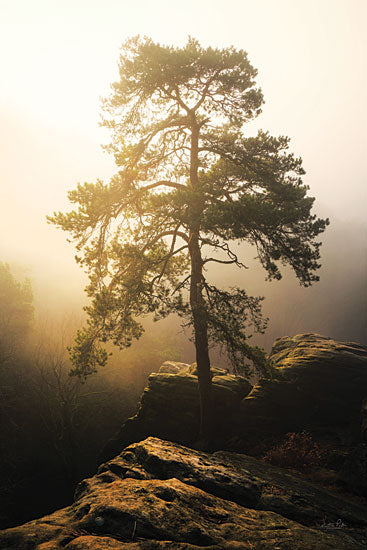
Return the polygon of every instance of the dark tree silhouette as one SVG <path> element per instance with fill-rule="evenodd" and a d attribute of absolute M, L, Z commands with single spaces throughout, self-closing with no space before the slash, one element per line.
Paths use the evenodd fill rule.
<path fill-rule="evenodd" d="M 8 264 L 0 263 L 0 370 L 3 365 L 13 362 L 22 349 L 26 337 L 32 325 L 34 308 L 33 307 L 33 295 L 29 279 L 20 284 L 14 277 Z"/>

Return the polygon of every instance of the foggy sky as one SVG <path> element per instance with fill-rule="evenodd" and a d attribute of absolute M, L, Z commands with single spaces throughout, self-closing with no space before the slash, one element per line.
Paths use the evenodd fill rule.
<path fill-rule="evenodd" d="M 365 161 L 367 149 L 366 130 L 367 71 L 365 57 L 367 42 L 365 30 L 367 3 L 363 0 L 226 0 L 191 0 L 184 2 L 140 0 L 129 2 L 123 0 L 50 2 L 46 0 L 0 0 L 0 52 L 1 68 L 0 91 L 0 260 L 12 263 L 18 271 L 32 277 L 39 301 L 47 292 L 50 308 L 59 302 L 78 308 L 83 300 L 84 276 L 75 264 L 73 247 L 65 243 L 67 235 L 46 223 L 45 216 L 55 211 L 68 209 L 66 194 L 80 181 L 93 181 L 98 177 L 108 180 L 115 170 L 113 159 L 100 150 L 100 144 L 109 141 L 106 131 L 98 127 L 101 96 L 108 94 L 110 83 L 116 79 L 119 47 L 129 37 L 137 34 L 146 35 L 163 43 L 183 45 L 190 34 L 204 45 L 223 47 L 231 45 L 247 50 L 250 61 L 259 71 L 257 82 L 262 88 L 266 101 L 262 115 L 248 127 L 248 135 L 260 128 L 291 137 L 291 151 L 302 157 L 306 171 L 304 182 L 310 186 L 310 194 L 316 197 L 315 212 L 332 220 L 327 239 L 330 244 L 325 254 L 328 289 L 335 282 L 335 293 L 340 297 L 337 274 L 345 271 L 342 257 L 338 266 L 337 241 L 343 226 L 343 251 L 353 250 L 353 263 L 347 276 L 352 288 L 366 288 L 366 234 L 365 215 L 367 202 Z M 284 287 L 264 286 L 258 292 L 269 294 L 270 301 L 282 296 Z M 312 290 L 315 302 L 320 303 L 320 291 Z M 345 295 L 345 307 L 355 299 Z M 256 276 L 250 279 L 257 294 Z"/>

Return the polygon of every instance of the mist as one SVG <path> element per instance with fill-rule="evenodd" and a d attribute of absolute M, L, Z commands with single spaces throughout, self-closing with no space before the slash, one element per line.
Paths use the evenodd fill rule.
<path fill-rule="evenodd" d="M 256 5 L 230 0 L 225 11 L 219 2 L 203 2 L 195 6 L 196 18 L 188 17 L 195 4 L 191 0 L 184 9 L 170 7 L 162 0 L 154 6 L 143 0 L 127 10 L 109 0 L 103 8 L 65 2 L 62 7 L 52 7 L 46 2 L 38 0 L 31 7 L 25 2 L 2 2 L 0 6 L 2 51 L 4 71 L 0 91 L 0 145 L 1 167 L 0 207 L 0 261 L 9 263 L 16 279 L 30 278 L 33 290 L 37 322 L 61 323 L 71 316 L 82 325 L 87 277 L 75 262 L 73 245 L 66 242 L 66 235 L 46 223 L 46 215 L 70 209 L 66 194 L 78 183 L 103 178 L 108 181 L 115 171 L 114 160 L 99 147 L 110 140 L 107 132 L 99 127 L 100 97 L 109 94 L 109 85 L 117 76 L 117 62 L 120 44 L 129 36 L 137 33 L 150 35 L 157 40 L 180 44 L 191 34 L 203 42 L 215 46 L 229 45 L 244 48 L 258 71 L 257 81 L 263 90 L 266 102 L 262 114 L 248 126 L 248 136 L 260 128 L 291 137 L 290 150 L 301 156 L 306 170 L 304 181 L 310 188 L 309 194 L 315 197 L 314 214 L 330 218 L 330 225 L 322 236 L 320 281 L 309 288 L 301 288 L 291 270 L 284 269 L 282 281 L 266 282 L 264 271 L 254 257 L 256 252 L 246 247 L 240 248 L 240 255 L 249 270 L 235 270 L 219 267 L 208 274 L 221 287 L 237 285 L 246 289 L 249 295 L 264 296 L 263 311 L 269 322 L 265 335 L 254 335 L 254 341 L 269 351 L 275 338 L 305 332 L 316 332 L 339 339 L 366 343 L 367 231 L 365 208 L 367 201 L 364 160 L 367 143 L 365 134 L 367 85 L 364 54 L 366 38 L 362 22 L 367 11 L 365 2 L 324 2 L 320 5 L 284 0 L 276 4 L 263 0 Z M 161 323 L 159 329 L 147 319 L 147 333 L 162 332 L 179 343 L 179 360 L 195 361 L 194 349 L 188 334 L 181 331 L 178 318 Z M 139 354 L 147 345 L 147 336 L 133 345 Z M 149 367 L 144 372 L 143 381 L 138 374 L 137 392 L 144 383 Z M 182 25 L 173 32 L 172 24 L 179 15 Z M 114 357 L 122 356 L 115 350 Z"/>
<path fill-rule="evenodd" d="M 366 282 L 366 242 L 365 207 L 367 200 L 364 159 L 367 146 L 365 128 L 367 124 L 365 102 L 367 92 L 365 51 L 366 37 L 362 22 L 367 14 L 365 2 L 356 0 L 352 2 L 327 1 L 317 4 L 284 0 L 276 3 L 263 0 L 256 4 L 231 0 L 224 9 L 219 2 L 186 3 L 185 9 L 171 6 L 164 0 L 152 5 L 144 0 L 127 9 L 110 0 L 103 7 L 92 4 L 66 2 L 57 7 L 40 0 L 31 3 L 2 1 L 0 5 L 1 51 L 3 72 L 0 87 L 0 152 L 1 174 L 0 197 L 0 260 L 15 265 L 32 280 L 37 307 L 51 311 L 79 311 L 85 302 L 83 293 L 86 277 L 75 263 L 73 246 L 66 243 L 66 235 L 46 223 L 46 216 L 57 210 L 68 211 L 67 191 L 73 189 L 79 181 L 95 181 L 96 177 L 108 180 L 115 171 L 113 158 L 102 151 L 100 145 L 109 141 L 106 131 L 99 127 L 100 97 L 108 95 L 110 84 L 116 79 L 119 47 L 127 37 L 139 33 L 162 42 L 182 44 L 190 33 L 203 43 L 221 47 L 231 45 L 247 50 L 250 60 L 258 70 L 258 83 L 262 87 L 266 102 L 261 115 L 248 126 L 248 134 L 252 135 L 260 128 L 291 137 L 290 150 L 302 157 L 306 173 L 304 181 L 310 188 L 309 194 L 316 197 L 314 212 L 330 219 L 332 223 L 323 236 L 321 282 L 304 292 L 289 274 L 279 283 L 265 284 L 263 274 L 252 269 L 237 275 L 251 294 L 264 294 L 264 307 L 271 320 L 268 336 L 286 331 L 319 330 L 329 334 L 336 330 L 335 316 L 340 319 L 338 333 L 357 339 L 363 338 L 362 313 L 356 312 L 357 322 L 346 318 L 345 309 L 353 309 L 355 296 L 362 292 Z M 287 312 L 294 302 L 302 304 L 302 322 Z M 225 282 L 228 276 L 223 270 L 218 275 Z M 181 22 L 179 28 L 174 24 L 178 17 Z M 195 6 L 195 18 L 189 16 Z M 318 310 L 312 321 L 312 309 Z"/>
<path fill-rule="evenodd" d="M 309 288 L 301 287 L 291 269 L 284 269 L 282 281 L 267 281 L 253 249 L 241 245 L 238 256 L 249 268 L 240 270 L 219 266 L 209 271 L 207 276 L 220 287 L 238 286 L 246 289 L 250 296 L 264 296 L 263 314 L 270 319 L 265 335 L 254 334 L 252 341 L 269 351 L 276 337 L 314 332 L 340 340 L 367 344 L 367 225 L 366 220 L 367 188 L 365 175 L 367 74 L 365 57 L 367 4 L 363 1 L 348 2 L 329 0 L 317 3 L 290 0 L 228 1 L 225 7 L 217 0 L 189 1 L 179 6 L 163 0 L 153 3 L 143 0 L 127 5 L 108 0 L 104 4 L 67 1 L 57 6 L 41 0 L 12 2 L 0 1 L 0 54 L 3 66 L 0 87 L 0 262 L 9 264 L 16 281 L 30 280 L 34 296 L 34 321 L 14 360 L 15 368 L 6 373 L 11 387 L 8 411 L 12 420 L 25 426 L 6 457 L 7 464 L 20 454 L 27 429 L 35 436 L 37 445 L 48 441 L 46 483 L 55 478 L 54 491 L 62 491 L 53 503 L 36 502 L 32 512 L 27 508 L 4 518 L 4 525 L 19 522 L 68 502 L 76 480 L 93 472 L 99 449 L 129 415 L 133 414 L 148 377 L 165 359 L 194 363 L 196 354 L 188 330 L 184 331 L 177 316 L 154 324 L 150 318 L 144 320 L 145 334 L 126 351 L 107 346 L 113 354 L 102 371 L 92 376 L 85 387 L 75 389 L 75 417 L 85 435 L 82 443 L 88 451 L 75 451 L 72 476 L 70 460 L 65 467 L 65 452 L 71 452 L 69 443 L 58 452 L 53 449 L 50 424 L 39 428 L 45 415 L 60 415 L 57 400 L 46 388 L 68 387 L 70 365 L 67 349 L 85 318 L 83 307 L 88 303 L 84 288 L 89 280 L 74 260 L 75 250 L 64 234 L 46 222 L 46 215 L 71 209 L 66 194 L 80 182 L 110 179 L 116 170 L 113 159 L 99 147 L 110 139 L 105 130 L 99 127 L 100 99 L 108 94 L 110 84 L 116 79 L 119 47 L 126 38 L 136 34 L 147 35 L 160 42 L 181 45 L 191 34 L 204 45 L 243 48 L 259 72 L 257 80 L 267 100 L 262 113 L 245 131 L 252 136 L 260 127 L 275 135 L 290 135 L 290 150 L 303 159 L 310 196 L 315 197 L 314 214 L 330 218 L 330 225 L 322 236 L 320 280 Z M 12 471 L 5 487 L 17 486 L 11 501 L 13 507 L 28 491 Z M 27 475 L 36 475 L 38 466 L 31 440 L 25 443 L 25 455 L 33 459 Z M 211 359 L 218 366 L 229 366 L 215 348 Z"/>

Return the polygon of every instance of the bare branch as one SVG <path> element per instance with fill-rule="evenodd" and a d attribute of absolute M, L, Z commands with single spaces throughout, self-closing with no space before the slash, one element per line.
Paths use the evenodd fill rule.
<path fill-rule="evenodd" d="M 160 261 L 164 261 L 161 271 L 159 275 L 153 278 L 152 282 L 152 286 L 154 284 L 156 280 L 160 281 L 166 270 L 168 263 L 170 259 L 171 258 L 181 250 L 188 247 L 188 245 L 185 245 L 179 249 L 175 251 L 174 250 L 175 245 L 178 231 L 180 224 L 176 227 L 176 228 L 174 232 L 171 244 L 170 250 L 166 257 L 161 259 Z"/>
<path fill-rule="evenodd" d="M 235 259 L 231 260 L 221 260 L 214 258 L 208 258 L 204 260 L 203 263 L 204 264 L 208 262 L 215 262 L 223 264 L 231 264 L 238 263 Z"/>
<path fill-rule="evenodd" d="M 204 260 L 203 264 L 206 261 L 216 261 L 219 263 L 235 263 L 239 267 L 243 268 L 248 269 L 248 267 L 240 261 L 237 256 L 229 247 L 228 243 L 224 242 L 222 243 L 218 240 L 209 239 L 205 238 L 199 239 L 203 245 L 207 244 L 217 249 L 220 249 L 226 252 L 230 259 L 228 262 L 220 260 L 217 260 L 213 258 L 208 258 L 210 259 Z"/>
<path fill-rule="evenodd" d="M 184 280 L 180 282 L 178 286 L 173 290 L 171 294 L 173 295 L 176 292 L 185 285 L 186 282 L 191 278 L 191 274 L 187 276 Z"/>
<path fill-rule="evenodd" d="M 152 287 L 153 285 L 156 281 L 160 281 L 164 274 L 169 260 L 174 256 L 183 250 L 188 248 L 188 245 L 185 245 L 169 253 L 165 256 L 155 263 L 159 263 L 164 262 L 164 264 L 159 275 L 157 275 L 152 279 L 151 283 Z"/>
<path fill-rule="evenodd" d="M 154 244 L 160 239 L 166 236 L 175 235 L 180 237 L 188 243 L 189 241 L 189 237 L 184 233 L 180 231 L 170 230 L 168 230 L 163 232 L 156 236 L 153 240 L 149 242 L 143 247 L 142 252 L 144 252 L 147 248 L 152 246 Z"/>

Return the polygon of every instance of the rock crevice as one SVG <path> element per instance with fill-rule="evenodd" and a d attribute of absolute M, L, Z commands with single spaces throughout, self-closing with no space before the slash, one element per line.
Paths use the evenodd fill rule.
<path fill-rule="evenodd" d="M 350 501 L 256 458 L 266 444 L 279 441 L 287 432 L 308 430 L 317 441 L 334 445 L 337 451 L 334 458 L 343 457 L 344 465 L 340 471 L 340 482 L 363 496 L 367 495 L 366 428 L 367 349 L 357 344 L 337 342 L 314 333 L 276 340 L 271 353 L 274 366 L 274 378 L 260 381 L 254 388 L 243 378 L 234 376 L 222 369 L 213 369 L 213 391 L 216 408 L 216 452 L 208 454 L 187 447 L 195 441 L 199 422 L 198 385 L 195 366 L 168 362 L 162 366 L 159 373 L 150 376 L 136 415 L 125 423 L 117 437 L 106 446 L 96 475 L 81 482 L 77 487 L 73 504 L 48 516 L 0 533 L 0 550 L 94 550 L 221 549 L 341 550 L 361 550 L 367 548 L 367 511 L 362 502 Z"/>
<path fill-rule="evenodd" d="M 367 519 L 364 508 L 332 495 L 252 457 L 225 452 L 208 454 L 155 438 L 149 438 L 144 441 L 130 445 L 119 456 L 100 466 L 97 474 L 79 485 L 72 505 L 51 515 L 0 533 L 0 548 L 10 550 L 65 550 L 185 549 L 205 548 L 218 549 L 253 548 L 258 550 L 278 547 L 284 550 L 361 550 L 367 545 Z M 325 516 L 329 526 L 329 533 L 325 528 Z"/>

